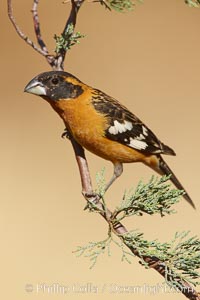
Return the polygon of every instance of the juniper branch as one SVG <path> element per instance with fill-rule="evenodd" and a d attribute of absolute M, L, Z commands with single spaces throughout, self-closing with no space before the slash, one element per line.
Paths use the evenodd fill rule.
<path fill-rule="evenodd" d="M 163 216 L 167 214 L 171 214 L 175 212 L 171 207 L 174 204 L 178 202 L 180 196 L 184 194 L 184 191 L 179 190 L 170 188 L 170 184 L 166 184 L 170 177 L 171 176 L 163 176 L 160 178 L 152 176 L 148 184 L 144 184 L 140 181 L 134 193 L 130 190 L 129 193 L 125 193 L 122 201 L 120 206 L 116 208 L 113 214 L 113 219 L 120 221 L 129 216 L 138 215 L 142 216 L 144 213 L 152 215 L 157 213 Z"/>
<path fill-rule="evenodd" d="M 89 258 L 92 264 L 91 264 L 90 268 L 94 267 L 98 259 L 101 255 L 106 253 L 111 256 L 110 246 L 112 242 L 122 250 L 122 260 L 131 263 L 130 257 L 134 257 L 133 253 L 125 249 L 126 246 L 136 248 L 140 256 L 140 263 L 147 268 L 149 268 L 149 266 L 143 257 L 153 257 L 159 259 L 165 266 L 165 279 L 169 286 L 178 289 L 182 290 L 183 288 L 182 284 L 186 283 L 190 283 L 195 286 L 200 284 L 198 280 L 200 275 L 198 271 L 200 267 L 200 240 L 196 237 L 190 237 L 187 239 L 189 232 L 176 233 L 175 236 L 171 242 L 161 243 L 157 240 L 149 241 L 145 239 L 143 233 L 136 231 L 131 231 L 126 234 L 117 236 L 120 238 L 121 242 L 117 241 L 111 230 L 109 230 L 108 236 L 104 240 L 97 242 L 91 242 L 85 246 L 79 246 L 75 252 L 79 256 L 83 255 L 85 257 Z"/>
<path fill-rule="evenodd" d="M 113 213 L 101 203 L 100 198 L 98 194 L 95 195 L 92 191 L 93 191 L 91 184 L 90 173 L 88 172 L 88 168 L 87 161 L 85 156 L 84 149 L 81 152 L 81 157 L 80 155 L 79 148 L 77 144 L 72 144 L 74 149 L 75 154 L 79 168 L 81 178 L 83 185 L 83 189 L 84 193 L 83 194 L 85 198 L 92 206 L 96 206 L 100 215 L 104 218 L 112 229 L 113 233 L 121 237 L 123 242 L 135 256 L 139 257 L 149 268 L 153 268 L 156 271 L 163 277 L 167 280 L 168 283 L 172 282 L 175 286 L 175 283 L 180 292 L 188 298 L 194 300 L 199 300 L 200 298 L 199 294 L 197 293 L 189 283 L 176 274 L 171 269 L 166 263 L 155 256 L 145 254 L 141 254 L 137 247 L 131 243 L 128 242 L 126 238 L 129 234 L 129 233 L 125 226 L 120 222 L 116 222 L 112 223 Z"/>
<path fill-rule="evenodd" d="M 199 8 L 200 6 L 200 0 L 185 0 L 185 2 L 188 6 L 196 8 Z"/>
<path fill-rule="evenodd" d="M 143 234 L 136 231 L 125 231 L 121 234 L 117 233 L 119 228 L 124 230 L 123 226 L 116 217 L 116 211 L 109 215 L 111 212 L 106 208 L 105 201 L 102 204 L 102 209 L 109 225 L 109 231 L 108 238 L 99 242 L 93 242 L 86 246 L 77 248 L 79 255 L 84 254 L 92 260 L 92 268 L 97 260 L 99 255 L 105 253 L 107 245 L 110 249 L 110 242 L 112 241 L 121 248 L 123 260 L 130 262 L 129 255 L 133 254 L 139 257 L 142 265 L 153 268 L 161 274 L 169 285 L 179 290 L 190 299 L 193 289 L 190 284 L 196 285 L 200 283 L 196 279 L 200 277 L 197 269 L 200 268 L 200 241 L 196 237 L 192 237 L 186 240 L 185 238 L 189 232 L 176 234 L 174 239 L 168 243 L 161 243 L 156 240 L 152 241 L 149 241 L 144 238 Z M 152 210 L 145 212 L 152 215 L 164 210 L 162 206 L 165 208 L 172 205 L 169 195 L 171 195 L 174 203 L 178 202 L 178 199 L 182 193 L 172 189 L 168 190 L 169 186 L 166 181 L 170 178 L 168 177 L 164 176 L 160 179 L 151 179 L 149 183 L 145 184 L 140 183 L 135 192 L 130 198 L 133 199 L 138 198 L 140 193 L 141 199 L 148 207 L 150 202 L 152 203 Z M 134 215 L 133 210 L 138 211 L 137 205 L 131 207 L 133 202 L 129 201 L 120 206 L 128 213 L 126 216 Z M 99 186 L 101 192 L 104 185 L 103 173 L 99 173 L 97 177 Z M 121 239 L 121 243 L 118 243 L 112 236 L 112 232 Z M 96 212 L 103 214 L 98 205 L 96 208 Z M 124 246 L 127 246 L 131 252 L 124 250 Z M 151 197 L 154 194 L 155 202 L 153 204 Z M 95 211 L 95 206 L 93 203 L 92 207 L 92 211 Z M 149 197 L 143 197 L 145 192 Z M 171 213 L 170 209 L 167 213 Z M 130 212 L 128 209 L 130 205 Z"/>

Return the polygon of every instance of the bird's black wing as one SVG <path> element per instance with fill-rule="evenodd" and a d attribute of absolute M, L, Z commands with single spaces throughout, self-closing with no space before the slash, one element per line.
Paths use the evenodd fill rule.
<path fill-rule="evenodd" d="M 122 105 L 115 99 L 96 89 L 92 98 L 92 103 L 97 111 L 105 115 L 107 119 L 109 124 L 105 131 L 105 136 L 110 139 L 118 142 L 131 148 L 133 148 L 139 151 L 151 154 L 157 154 L 162 153 L 164 154 L 175 155 L 175 152 L 169 147 L 163 144 L 146 125 L 142 122 L 124 106 Z"/>

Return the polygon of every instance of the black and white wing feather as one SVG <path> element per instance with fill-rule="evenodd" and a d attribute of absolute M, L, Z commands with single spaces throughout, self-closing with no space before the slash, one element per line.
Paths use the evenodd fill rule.
<path fill-rule="evenodd" d="M 93 96 L 93 104 L 96 110 L 105 115 L 109 121 L 109 125 L 106 129 L 105 134 L 106 137 L 114 141 L 116 141 L 129 147 L 137 150 L 141 152 L 152 154 L 164 154 L 175 155 L 175 152 L 169 147 L 163 144 L 146 125 L 142 122 L 124 106 L 119 103 L 118 101 L 111 97 L 96 89 L 96 92 Z"/>

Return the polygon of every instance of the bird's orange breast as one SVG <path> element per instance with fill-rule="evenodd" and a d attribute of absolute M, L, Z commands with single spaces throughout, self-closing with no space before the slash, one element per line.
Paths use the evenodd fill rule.
<path fill-rule="evenodd" d="M 79 144 L 91 152 L 107 160 L 114 162 L 118 162 L 127 163 L 140 161 L 144 162 L 147 157 L 142 153 L 136 150 L 122 144 L 116 141 L 113 141 L 105 137 L 105 131 L 109 125 L 107 117 L 100 113 L 96 111 L 91 103 L 91 99 L 92 95 L 89 89 L 88 91 L 84 93 L 84 98 L 81 96 L 76 99 L 65 100 L 65 99 L 57 101 L 58 102 L 51 103 L 52 106 L 62 118 L 68 130 L 70 130 L 73 136 Z"/>

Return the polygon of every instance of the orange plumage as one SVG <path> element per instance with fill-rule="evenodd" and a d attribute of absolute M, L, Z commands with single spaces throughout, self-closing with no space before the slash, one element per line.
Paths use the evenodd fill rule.
<path fill-rule="evenodd" d="M 112 162 L 114 166 L 114 174 L 106 188 L 107 190 L 115 180 L 123 171 L 123 163 L 141 162 L 150 167 L 160 174 L 171 175 L 170 179 L 178 189 L 184 189 L 182 185 L 168 166 L 161 156 L 161 154 L 175 155 L 175 152 L 169 147 L 162 143 L 148 127 L 118 101 L 99 90 L 91 87 L 83 83 L 74 76 L 68 73 L 60 71 L 44 72 L 37 76 L 26 86 L 25 91 L 40 96 L 50 103 L 53 109 L 58 113 L 65 123 L 66 128 L 78 143 L 91 152 L 103 158 Z M 185 192 L 184 197 L 194 208 L 194 205 L 189 195 Z"/>

